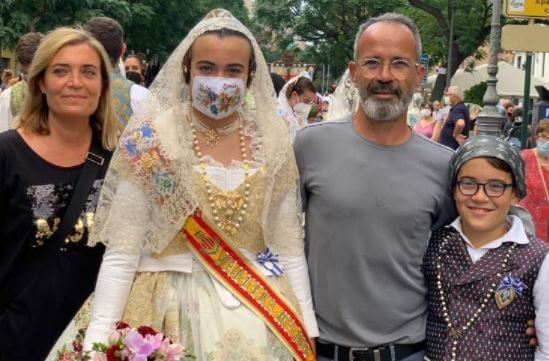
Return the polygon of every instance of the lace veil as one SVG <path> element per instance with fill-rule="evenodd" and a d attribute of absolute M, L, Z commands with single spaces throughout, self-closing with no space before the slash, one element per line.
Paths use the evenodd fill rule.
<path fill-rule="evenodd" d="M 255 53 L 257 68 L 248 90 L 253 99 L 254 109 L 239 109 L 245 119 L 255 122 L 262 145 L 264 164 L 267 176 L 265 184 L 263 213 L 260 219 L 266 244 L 273 238 L 272 211 L 283 196 L 289 192 L 296 192 L 295 214 L 300 206 L 297 183 L 298 176 L 287 128 L 276 115 L 276 97 L 266 62 L 255 39 L 248 29 L 229 12 L 222 9 L 216 9 L 207 14 L 205 18 L 191 30 L 170 56 L 150 87 L 151 97 L 137 114 L 133 115 L 122 135 L 118 147 L 113 156 L 101 193 L 89 244 L 103 243 L 112 248 L 129 251 L 146 249 L 160 253 L 174 238 L 186 219 L 198 206 L 194 191 L 192 175 L 195 156 L 192 148 L 193 136 L 185 113 L 190 110 L 190 89 L 184 80 L 182 66 L 184 56 L 197 38 L 208 31 L 226 28 L 243 33 L 251 42 Z"/>
<path fill-rule="evenodd" d="M 353 83 L 348 69 L 347 69 L 338 83 L 332 99 L 329 105 L 327 117 L 327 121 L 340 119 L 354 112 L 358 108 L 359 98 L 358 90 Z"/>
<path fill-rule="evenodd" d="M 287 90 L 289 86 L 295 84 L 301 77 L 305 77 L 310 79 L 310 76 L 308 72 L 305 71 L 298 75 L 288 80 L 278 94 L 277 103 L 278 101 L 277 110 L 278 115 L 284 119 L 287 117 L 294 118 L 294 113 L 290 105 L 286 96 Z"/>

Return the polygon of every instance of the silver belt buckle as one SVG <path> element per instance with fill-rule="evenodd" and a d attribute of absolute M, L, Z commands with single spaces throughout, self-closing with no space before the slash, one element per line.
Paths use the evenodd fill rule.
<path fill-rule="evenodd" d="M 354 361 L 355 359 L 354 355 L 352 354 L 356 351 L 368 351 L 372 349 L 370 348 L 351 348 L 350 347 L 348 357 L 349 355 L 349 361 Z M 374 361 L 381 361 L 381 356 L 380 351 L 378 348 L 371 350 L 373 351 Z"/>

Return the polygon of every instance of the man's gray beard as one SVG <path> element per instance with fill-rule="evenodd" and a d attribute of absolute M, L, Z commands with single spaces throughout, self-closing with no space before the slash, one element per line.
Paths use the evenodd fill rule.
<path fill-rule="evenodd" d="M 396 102 L 392 100 L 378 100 L 373 97 L 364 86 L 360 86 L 359 91 L 360 99 L 360 103 L 365 113 L 369 119 L 379 122 L 390 122 L 398 120 L 407 110 L 412 98 L 413 93 L 402 90 L 401 95 L 397 98 Z"/>

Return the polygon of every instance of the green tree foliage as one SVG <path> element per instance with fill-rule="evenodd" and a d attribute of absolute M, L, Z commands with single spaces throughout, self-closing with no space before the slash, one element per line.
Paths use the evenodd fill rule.
<path fill-rule="evenodd" d="M 319 65 L 330 65 L 335 74 L 341 74 L 345 68 L 346 64 L 352 57 L 354 38 L 359 25 L 371 17 L 390 11 L 406 14 L 416 21 L 422 36 L 424 52 L 429 53 L 431 66 L 446 65 L 448 50 L 450 4 L 451 0 L 388 0 L 384 1 L 374 0 L 256 0 L 255 25 L 254 32 L 262 42 L 267 59 L 274 61 L 281 57 L 283 51 L 289 43 L 297 41 L 305 45 L 298 55 L 301 60 Z M 484 55 L 477 50 L 484 44 L 490 31 L 491 9 L 492 0 L 456 0 L 455 33 L 453 55 L 454 73 L 458 65 L 471 55 L 473 59 L 481 59 Z"/>
<path fill-rule="evenodd" d="M 487 86 L 487 82 L 482 82 L 480 83 L 475 85 L 471 87 L 464 92 L 464 102 L 468 103 L 472 103 L 481 105 L 485 102 L 483 102 L 483 98 L 486 92 Z"/>
<path fill-rule="evenodd" d="M 25 33 L 37 31 L 42 32 L 46 32 L 56 27 L 66 25 L 71 25 L 81 23 L 94 16 L 104 15 L 119 19 L 130 17 L 130 9 L 129 5 L 126 1 L 116 0 L 2 0 L 0 3 L 0 45 L 5 48 L 13 47 L 20 36 Z"/>
<path fill-rule="evenodd" d="M 490 30 L 492 6 L 492 0 L 455 0 L 456 6 L 452 64 L 451 74 L 453 75 L 459 66 L 470 56 L 473 61 L 465 65 L 470 68 L 474 67 L 474 60 L 481 60 L 486 54 L 480 53 L 479 48 L 486 43 Z M 448 46 L 448 41 L 450 33 L 450 12 L 451 0 L 409 0 L 410 9 L 408 13 L 417 23 L 422 35 L 424 51 L 430 54 L 432 64 L 447 64 Z"/>
<path fill-rule="evenodd" d="M 186 35 L 191 28 L 209 11 L 215 8 L 222 7 L 230 11 L 242 21 L 248 23 L 247 13 L 241 0 L 198 0 L 190 1 L 168 0 L 13 0 L 0 0 L 0 47 L 9 48 L 14 46 L 20 36 L 27 32 L 34 31 L 46 32 L 59 26 L 66 25 L 82 24 L 93 16 L 109 16 L 119 21 L 124 28 L 128 47 L 133 51 L 145 54 L 150 59 L 155 58 L 162 62 Z"/>
<path fill-rule="evenodd" d="M 283 51 L 290 43 L 299 42 L 301 51 L 296 51 L 299 58 L 304 61 L 326 66 L 330 65 L 332 74 L 338 75 L 344 72 L 347 62 L 352 58 L 355 35 L 359 25 L 371 17 L 406 6 L 406 0 L 340 0 L 336 1 L 330 0 L 299 1 L 293 0 L 256 0 L 255 5 L 254 33 L 262 44 L 266 57 L 270 61 L 274 61 L 281 57 Z"/>
<path fill-rule="evenodd" d="M 132 17 L 125 24 L 128 49 L 145 54 L 149 59 L 154 58 L 163 61 L 187 34 L 210 10 L 221 7 L 230 11 L 244 23 L 248 23 L 247 13 L 241 0 L 199 0 L 191 1 L 169 0 L 140 0 L 132 1 L 131 8 Z"/>

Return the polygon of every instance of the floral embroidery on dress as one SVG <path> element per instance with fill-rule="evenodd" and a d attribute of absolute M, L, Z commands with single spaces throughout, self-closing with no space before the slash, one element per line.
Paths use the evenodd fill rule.
<path fill-rule="evenodd" d="M 225 332 L 225 333 L 221 341 L 216 344 L 216 350 L 206 353 L 205 361 L 255 361 L 265 360 L 266 356 L 265 351 L 255 346 L 254 342 L 246 338 L 240 330 L 233 329 Z"/>
<path fill-rule="evenodd" d="M 153 189 L 155 193 L 154 197 L 161 205 L 167 197 L 173 194 L 177 185 L 176 176 L 171 170 L 171 164 L 163 155 L 157 138 L 152 127 L 149 124 L 145 123 L 135 129 L 129 131 L 122 141 L 123 147 L 132 166 L 136 171 L 143 183 Z"/>

